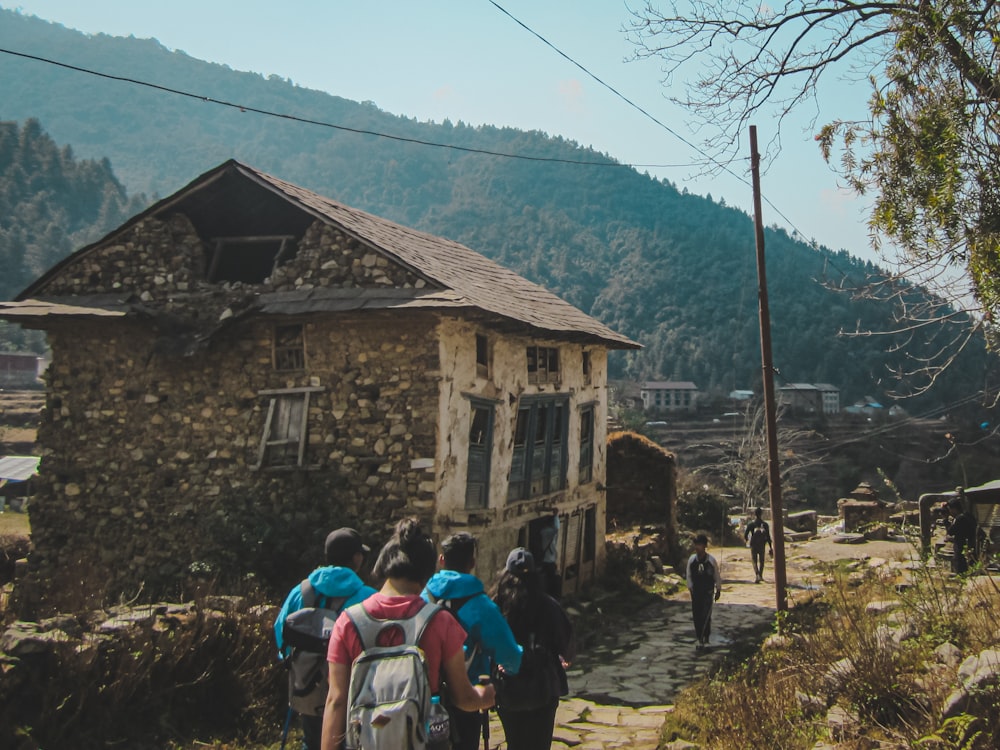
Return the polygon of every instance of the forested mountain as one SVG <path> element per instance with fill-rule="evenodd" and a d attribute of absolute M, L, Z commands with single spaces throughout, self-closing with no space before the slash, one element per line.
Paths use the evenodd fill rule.
<path fill-rule="evenodd" d="M 127 201 L 125 189 L 115 177 L 108 161 L 76 160 L 69 145 L 61 148 L 42 129 L 36 120 L 28 120 L 23 127 L 11 122 L 0 122 L 0 269 L 0 299 L 9 299 L 39 275 L 78 247 L 91 241 L 117 226 L 142 207 L 143 199 Z M 3 326 L 0 348 L 42 347 L 44 343 L 38 335 L 25 335 L 14 326 Z"/>
<path fill-rule="evenodd" d="M 637 172 L 563 138 L 508 128 L 422 123 L 272 77 L 236 71 L 167 50 L 155 41 L 85 34 L 0 9 L 0 47 L 262 109 L 415 140 L 543 158 L 599 162 L 596 166 L 504 158 L 422 145 L 260 115 L 118 81 L 112 81 L 33 60 L 5 55 L 0 70 L 0 118 L 22 121 L 35 116 L 54 137 L 85 157 L 108 158 L 129 192 L 165 196 L 226 158 L 234 157 L 330 197 L 414 227 L 458 240 L 540 283 L 646 346 L 641 352 L 612 356 L 615 376 L 693 380 L 704 390 L 751 388 L 760 380 L 754 233 L 748 215 Z M 889 372 L 911 369 L 905 358 L 936 349 L 934 342 L 910 342 L 906 351 L 889 352 L 887 339 L 841 337 L 839 331 L 889 327 L 889 306 L 830 290 L 824 282 L 856 284 L 878 270 L 845 253 L 812 248 L 780 231 L 766 232 L 775 360 L 782 382 L 829 382 L 839 386 L 846 402 L 867 394 L 882 399 L 893 386 Z M 985 386 L 990 359 L 978 343 L 933 393 L 934 402 L 947 403 Z M 59 252 L 79 245 L 68 238 Z M 46 229 L 37 225 L 35 243 Z"/>

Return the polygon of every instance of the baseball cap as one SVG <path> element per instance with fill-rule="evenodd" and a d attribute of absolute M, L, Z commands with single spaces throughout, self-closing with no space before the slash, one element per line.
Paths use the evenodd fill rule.
<path fill-rule="evenodd" d="M 506 563 L 506 569 L 510 572 L 516 575 L 521 575 L 535 572 L 535 567 L 534 558 L 531 552 L 521 546 L 511 551 L 508 556 Z"/>
<path fill-rule="evenodd" d="M 325 555 L 328 564 L 335 565 L 350 563 L 355 554 L 362 552 L 367 554 L 371 551 L 369 547 L 363 543 L 360 535 L 355 529 L 344 527 L 335 530 L 329 533 L 325 542 Z"/>

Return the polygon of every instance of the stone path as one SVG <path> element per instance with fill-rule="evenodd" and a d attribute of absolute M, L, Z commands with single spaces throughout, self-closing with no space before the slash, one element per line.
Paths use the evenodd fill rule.
<path fill-rule="evenodd" d="M 720 561 L 724 581 L 722 597 L 713 611 L 713 630 L 708 651 L 698 652 L 691 619 L 690 602 L 686 589 L 667 600 L 651 604 L 638 611 L 628 628 L 588 649 L 569 670 L 571 696 L 560 704 L 552 748 L 584 750 L 609 750 L 616 748 L 655 750 L 665 715 L 672 710 L 671 702 L 681 689 L 706 674 L 742 642 L 758 640 L 774 626 L 775 594 L 770 559 L 766 567 L 764 584 L 755 584 L 748 551 L 740 547 L 711 550 Z M 887 558 L 908 553 L 908 546 L 888 543 L 844 547 L 821 540 L 801 545 L 786 544 L 788 596 L 791 607 L 796 599 L 817 586 L 820 575 L 812 569 L 817 561 L 851 557 L 881 556 Z M 501 725 L 492 713 L 490 748 L 506 749 Z"/>

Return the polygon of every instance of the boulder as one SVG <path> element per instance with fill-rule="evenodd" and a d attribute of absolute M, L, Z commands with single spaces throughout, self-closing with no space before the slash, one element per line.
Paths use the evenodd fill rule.
<path fill-rule="evenodd" d="M 981 715 L 990 710 L 996 699 L 995 693 L 1000 684 L 1000 650 L 991 649 L 969 657 L 959 666 L 958 674 L 961 686 L 951 693 L 945 702 L 942 714 L 942 721 L 964 713 Z"/>
<path fill-rule="evenodd" d="M 937 647 L 933 653 L 937 661 L 948 666 L 957 667 L 962 659 L 962 651 L 954 644 L 947 642 Z"/>

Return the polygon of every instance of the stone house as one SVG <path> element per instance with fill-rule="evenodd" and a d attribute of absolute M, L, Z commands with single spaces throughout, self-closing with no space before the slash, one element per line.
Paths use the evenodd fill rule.
<path fill-rule="evenodd" d="M 535 544 L 539 524 L 556 507 L 562 516 L 559 557 L 567 591 L 591 579 L 603 564 L 605 515 L 606 356 L 608 351 L 639 346 L 540 287 L 455 242 L 419 232 L 336 202 L 231 160 L 213 169 L 52 268 L 10 303 L 0 303 L 0 316 L 47 332 L 52 352 L 39 440 L 43 457 L 31 517 L 34 546 L 23 600 L 44 609 L 71 586 L 91 598 L 172 592 L 201 577 L 228 582 L 249 574 L 280 592 L 317 562 L 328 529 L 355 524 L 377 549 L 398 517 L 412 513 L 424 518 L 437 537 L 467 529 L 480 536 L 479 574 L 490 580 L 511 547 Z"/>
<path fill-rule="evenodd" d="M 699 391 L 695 383 L 688 381 L 647 381 L 642 384 L 640 395 L 644 409 L 648 411 L 675 412 L 683 412 L 690 413 L 696 411 Z"/>
<path fill-rule="evenodd" d="M 0 352 L 0 388 L 36 388 L 40 386 L 42 374 L 47 364 L 47 360 L 43 357 L 33 353 Z"/>

